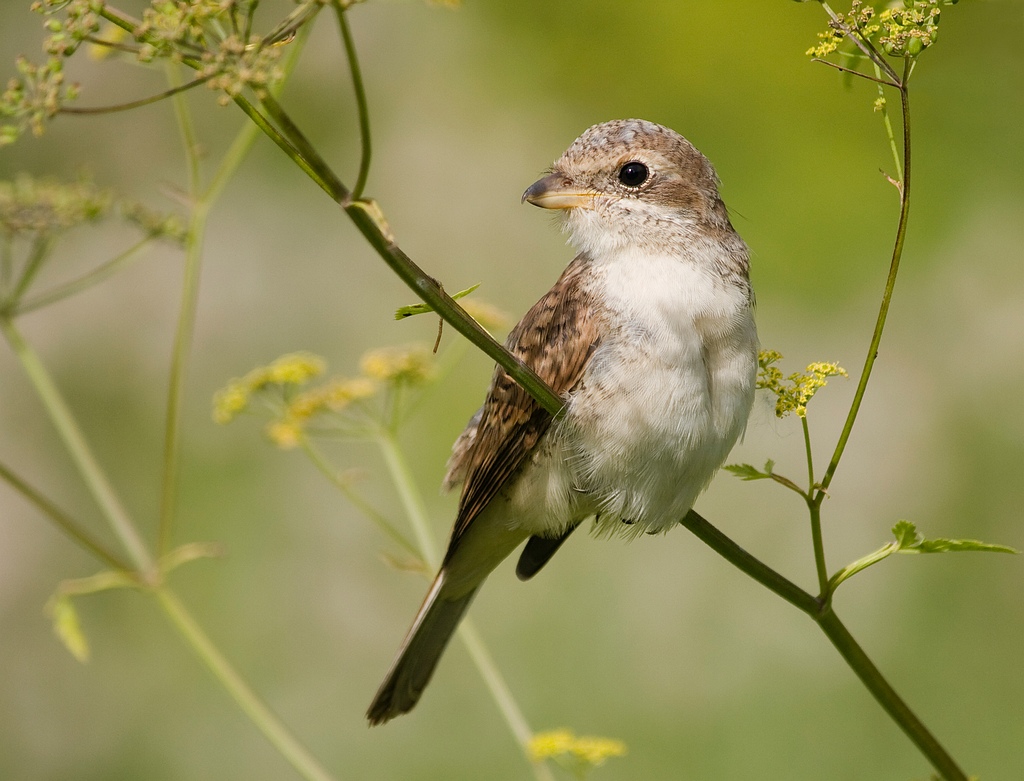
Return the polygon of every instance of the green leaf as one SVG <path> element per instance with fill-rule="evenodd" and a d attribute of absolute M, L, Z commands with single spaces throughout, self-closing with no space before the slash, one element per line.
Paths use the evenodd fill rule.
<path fill-rule="evenodd" d="M 79 662 L 84 663 L 88 661 L 90 653 L 87 639 L 82 631 L 77 612 L 70 598 L 65 595 L 55 596 L 47 603 L 46 609 L 52 620 L 54 632 L 65 647 Z"/>
<path fill-rule="evenodd" d="M 861 558 L 837 571 L 829 580 L 829 593 L 833 593 L 839 584 L 861 571 L 883 560 L 894 553 L 936 553 L 969 551 L 988 552 L 1019 553 L 1011 547 L 971 540 L 959 540 L 939 538 L 935 539 L 924 539 L 917 530 L 916 525 L 906 520 L 899 520 L 892 529 L 894 540 L 876 551 Z"/>
<path fill-rule="evenodd" d="M 922 539 L 916 528 L 916 525 L 906 520 L 899 520 L 892 529 L 899 550 L 908 549 L 919 543 Z"/>
<path fill-rule="evenodd" d="M 772 479 L 773 475 L 772 470 L 774 466 L 774 461 L 768 460 L 765 465 L 763 471 L 756 468 L 749 464 L 739 464 L 725 465 L 723 468 L 743 480 L 747 481 L 763 479 Z"/>
<path fill-rule="evenodd" d="M 898 551 L 904 553 L 930 553 L 963 552 L 971 551 L 981 552 L 1019 553 L 1011 547 L 968 539 L 949 539 L 943 538 L 925 539 L 918 533 L 915 525 L 902 519 L 892 529 L 898 545 Z"/>
<path fill-rule="evenodd" d="M 395 313 L 395 319 L 399 320 L 416 315 L 425 314 L 434 311 L 432 307 L 425 303 L 418 303 L 418 304 L 403 306 L 398 308 Z M 452 299 L 456 300 L 466 296 L 480 287 L 480 282 L 468 288 L 450 295 Z"/>

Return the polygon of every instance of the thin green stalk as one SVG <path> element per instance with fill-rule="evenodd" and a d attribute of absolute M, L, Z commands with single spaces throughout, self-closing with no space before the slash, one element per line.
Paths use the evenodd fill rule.
<path fill-rule="evenodd" d="M 91 451 L 77 423 L 56 386 L 37 355 L 27 343 L 9 318 L 1 317 L 0 328 L 22 366 L 86 485 L 113 531 L 128 553 L 133 565 L 142 578 L 154 577 L 154 562 L 145 544 Z"/>
<path fill-rule="evenodd" d="M 259 133 L 259 127 L 247 122 L 236 135 L 205 189 L 201 189 L 199 144 L 184 97 L 179 95 L 173 100 L 189 171 L 189 191 L 192 204 L 192 212 L 188 226 L 182 295 L 172 354 L 165 421 L 162 480 L 158 538 L 158 550 L 162 555 L 170 548 L 177 503 L 181 418 L 185 384 L 197 310 L 203 243 L 210 210 L 251 149 Z M 279 91 L 293 70 L 308 37 L 308 27 L 301 33 L 282 66 L 285 77 L 274 87 Z M 170 68 L 170 79 L 179 79 L 177 68 Z"/>
<path fill-rule="evenodd" d="M 968 781 L 952 758 L 894 690 L 871 660 L 840 621 L 828 603 L 809 594 L 744 550 L 692 509 L 680 523 L 733 565 L 812 618 L 841 654 L 849 666 L 884 709 L 947 781 Z"/>
<path fill-rule="evenodd" d="M 84 528 L 41 493 L 23 480 L 5 465 L 0 462 L 0 476 L 9 484 L 53 522 L 57 527 L 87 550 L 116 570 L 130 571 L 130 565 L 89 534 Z"/>
<path fill-rule="evenodd" d="M 470 620 L 465 618 L 460 627 L 459 636 L 465 645 L 512 732 L 531 765 L 538 781 L 553 781 L 549 768 L 542 762 L 536 762 L 529 756 L 528 745 L 533 733 L 502 676 Z M 422 555 L 431 570 L 436 570 L 440 563 L 429 525 L 428 516 L 421 497 L 393 433 L 385 430 L 377 438 L 392 478 L 421 547 Z"/>
<path fill-rule="evenodd" d="M 547 410 L 556 416 L 562 411 L 563 402 L 532 369 L 503 347 L 445 292 L 439 282 L 428 275 L 398 247 L 379 214 L 365 202 L 355 200 L 326 163 L 276 102 L 264 100 L 262 105 L 282 130 L 275 128 L 272 123 L 241 96 L 234 100 L 286 154 L 343 208 L 369 243 L 396 274 L 422 300 L 471 342 L 500 365 Z"/>
<path fill-rule="evenodd" d="M 903 182 L 903 169 L 899 151 L 888 109 L 884 88 L 882 83 L 878 83 L 877 87 L 880 103 L 880 109 L 886 134 L 893 157 L 896 173 L 896 178 L 898 182 Z M 881 77 L 881 72 L 876 63 L 874 66 L 876 76 Z"/>
<path fill-rule="evenodd" d="M 340 490 L 347 500 L 404 549 L 418 560 L 421 559 L 421 554 L 414 544 L 410 541 L 382 514 L 368 502 L 344 480 L 330 464 L 320 451 L 306 436 L 300 438 L 300 446 L 315 466 L 334 486 Z"/>
<path fill-rule="evenodd" d="M 151 236 L 146 236 L 118 255 L 89 272 L 77 278 L 36 296 L 27 298 L 16 306 L 12 312 L 16 315 L 22 315 L 76 294 L 94 285 L 111 276 L 133 260 L 139 251 L 152 240 Z"/>
<path fill-rule="evenodd" d="M 826 610 L 817 620 L 819 626 L 875 699 L 926 757 L 946 781 L 968 781 L 968 777 L 909 707 L 898 695 L 832 610 Z"/>
<path fill-rule="evenodd" d="M 186 234 L 186 250 L 179 313 L 172 350 L 165 415 L 163 461 L 157 545 L 158 555 L 163 555 L 170 548 L 177 501 L 182 404 L 197 311 L 204 237 L 211 203 L 201 195 L 200 157 L 198 141 L 185 96 L 175 93 L 172 103 L 182 139 L 187 165 L 191 212 Z M 170 80 L 179 80 L 178 69 L 172 65 L 168 70 Z"/>
<path fill-rule="evenodd" d="M 812 500 L 808 502 L 815 564 L 819 588 L 819 594 L 824 600 L 829 592 L 829 579 L 825 555 L 821 522 L 820 505 Z"/>
<path fill-rule="evenodd" d="M 318 762 L 287 728 L 269 709 L 236 671 L 202 629 L 173 592 L 165 586 L 152 591 L 171 622 L 199 658 L 250 719 L 291 766 L 307 781 L 334 781 L 334 777 L 325 769 Z"/>
<path fill-rule="evenodd" d="M 429 523 L 427 512 L 403 454 L 393 434 L 383 430 L 376 438 L 405 511 L 413 528 L 420 552 L 430 569 L 435 571 L 440 565 L 440 559 Z"/>
<path fill-rule="evenodd" d="M 34 238 L 28 258 L 20 276 L 16 283 L 9 299 L 10 303 L 16 304 L 28 289 L 49 253 L 51 242 L 49 236 L 43 233 L 39 233 Z"/>
<path fill-rule="evenodd" d="M 334 5 L 353 83 L 359 119 L 361 147 L 361 156 L 357 179 L 352 191 L 352 198 L 357 199 L 361 198 L 367 181 L 372 155 L 372 145 L 368 105 L 359 62 L 353 38 L 347 18 L 346 9 L 339 0 L 334 0 Z"/>
<path fill-rule="evenodd" d="M 471 620 L 465 619 L 459 627 L 459 636 L 479 671 L 506 721 L 524 753 L 529 758 L 536 778 L 540 781 L 554 781 L 554 777 L 549 767 L 542 761 L 533 760 L 529 754 L 529 746 L 533 733 L 505 681 Z"/>
<path fill-rule="evenodd" d="M 820 484 L 820 488 L 815 496 L 815 502 L 820 505 L 837 469 L 856 420 L 878 352 L 905 243 L 910 207 L 911 161 L 911 131 L 909 97 L 905 81 L 909 71 L 909 59 L 905 63 L 904 82 L 899 90 L 901 98 L 903 133 L 903 151 L 904 171 L 900 187 L 901 207 L 889 273 L 886 282 L 879 311 L 861 376 L 849 412 L 832 457 Z"/>
<path fill-rule="evenodd" d="M 812 447 L 807 416 L 803 415 L 801 419 L 808 470 L 808 487 L 807 492 L 803 494 L 809 508 L 814 558 L 819 586 L 819 594 L 823 599 L 828 592 L 828 572 L 825 557 L 823 537 L 821 523 L 820 505 L 813 500 L 815 488 L 815 480 Z"/>
<path fill-rule="evenodd" d="M 58 109 L 58 113 L 65 114 L 88 115 L 99 115 L 131 110 L 153 104 L 201 85 L 212 79 L 213 75 L 196 78 L 192 82 L 178 84 L 160 93 L 148 97 L 125 103 L 107 106 L 93 107 L 75 107 L 63 106 Z"/>
<path fill-rule="evenodd" d="M 819 611 L 822 605 L 817 599 L 746 551 L 695 511 L 692 510 L 679 522 L 686 528 L 717 553 L 746 574 L 803 612 L 814 617 Z"/>

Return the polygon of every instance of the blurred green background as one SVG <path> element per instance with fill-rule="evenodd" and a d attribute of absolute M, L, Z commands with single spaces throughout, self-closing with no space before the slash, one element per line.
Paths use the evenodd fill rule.
<path fill-rule="evenodd" d="M 834 442 L 863 360 L 887 266 L 898 203 L 878 170 L 892 165 L 870 84 L 853 84 L 803 55 L 825 23 L 817 3 L 470 0 L 457 10 L 382 0 L 351 11 L 372 107 L 376 158 L 369 185 L 405 250 L 452 291 L 481 281 L 480 295 L 517 316 L 550 286 L 571 253 L 543 213 L 519 204 L 519 195 L 587 125 L 615 117 L 640 116 L 675 127 L 715 162 L 737 228 L 752 248 L 761 342 L 784 353 L 788 372 L 814 360 L 839 360 L 855 379 L 833 382 L 811 407 L 811 427 L 822 463 Z M 300 455 L 273 450 L 254 423 L 218 427 L 209 420 L 209 396 L 227 380 L 286 351 L 308 348 L 349 374 L 369 347 L 434 340 L 431 318 L 395 323 L 394 307 L 413 301 L 327 197 L 262 139 L 213 212 L 185 415 L 179 541 L 221 540 L 229 556 L 179 570 L 172 582 L 228 657 L 338 779 L 524 779 L 531 774 L 461 644 L 454 643 L 415 713 L 370 731 L 362 715 L 422 595 L 423 582 L 382 565 L 379 552 L 394 550 Z M 470 611 L 532 725 L 621 738 L 631 753 L 594 772 L 594 779 L 924 779 L 930 769 L 806 618 L 762 589 L 681 530 L 631 543 L 575 537 L 536 581 L 520 585 L 508 563 L 493 575 Z M 914 207 L 904 266 L 873 384 L 825 510 L 827 552 L 834 568 L 880 546 L 898 518 L 912 519 L 929 536 L 977 538 L 1022 547 L 1024 332 L 1024 9 L 1019 1 L 964 2 L 944 12 L 940 44 L 923 55 L 914 85 Z M 42 607 L 60 579 L 90 575 L 100 567 L 0 483 L 0 779 L 283 779 L 295 774 L 235 707 L 145 595 L 122 591 L 77 600 L 94 658 L 82 667 L 54 639 Z M 843 586 L 836 609 L 893 684 L 968 771 L 991 781 L 1024 775 L 1024 574 L 1016 557 L 968 555 L 895 558 Z M 130 510 L 150 533 L 157 510 L 165 383 L 181 278 L 181 254 L 162 248 L 106 284 L 20 321 L 57 380 Z M 186 178 L 173 115 L 164 103 L 122 115 L 58 119 L 46 135 L 0 151 L 0 177 L 24 170 L 69 178 L 86 169 L 98 183 L 162 209 L 171 209 Z M 719 476 L 697 509 L 766 561 L 810 589 L 815 578 L 804 511 L 782 488 Z M 7 346 L 0 350 L 0 456 L 103 535 L 102 524 Z M 350 183 L 358 156 L 358 137 L 347 73 L 332 18 L 325 14 L 282 101 Z M 469 353 L 449 379 L 430 391 L 403 436 L 440 540 L 447 534 L 456 500 L 437 493 L 449 445 L 480 401 L 491 371 L 487 359 Z M 783 474 L 804 474 L 798 424 L 776 421 L 763 398 L 732 461 L 775 461 Z M 119 102 L 160 89 L 161 73 L 81 58 L 82 106 Z M 18 52 L 39 60 L 40 20 L 21 2 L 0 3 L 0 59 L 9 74 Z M 366 471 L 365 490 L 392 518 L 402 514 L 375 449 L 356 444 L 332 451 L 339 465 Z M 201 90 L 190 98 L 212 164 L 239 125 L 240 115 Z M 110 256 L 111 234 L 98 230 L 78 232 L 60 255 L 76 265 Z"/>

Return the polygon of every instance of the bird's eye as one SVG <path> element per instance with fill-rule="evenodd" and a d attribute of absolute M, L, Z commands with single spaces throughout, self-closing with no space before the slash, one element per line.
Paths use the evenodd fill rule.
<path fill-rule="evenodd" d="M 619 181 L 623 184 L 629 187 L 638 187 L 649 179 L 649 169 L 643 163 L 636 161 L 625 163 L 620 169 L 618 175 Z"/>

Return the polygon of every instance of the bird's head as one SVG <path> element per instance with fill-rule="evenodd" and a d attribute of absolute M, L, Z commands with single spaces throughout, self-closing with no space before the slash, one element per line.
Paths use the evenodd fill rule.
<path fill-rule="evenodd" d="M 690 142 L 669 128 L 642 119 L 614 120 L 592 126 L 579 137 L 552 166 L 550 173 L 528 187 L 522 199 L 542 208 L 559 210 L 572 243 L 579 251 L 594 255 L 619 247 L 659 245 L 685 239 L 706 228 L 727 226 L 729 221 L 717 190 L 717 176 L 709 161 Z"/>

